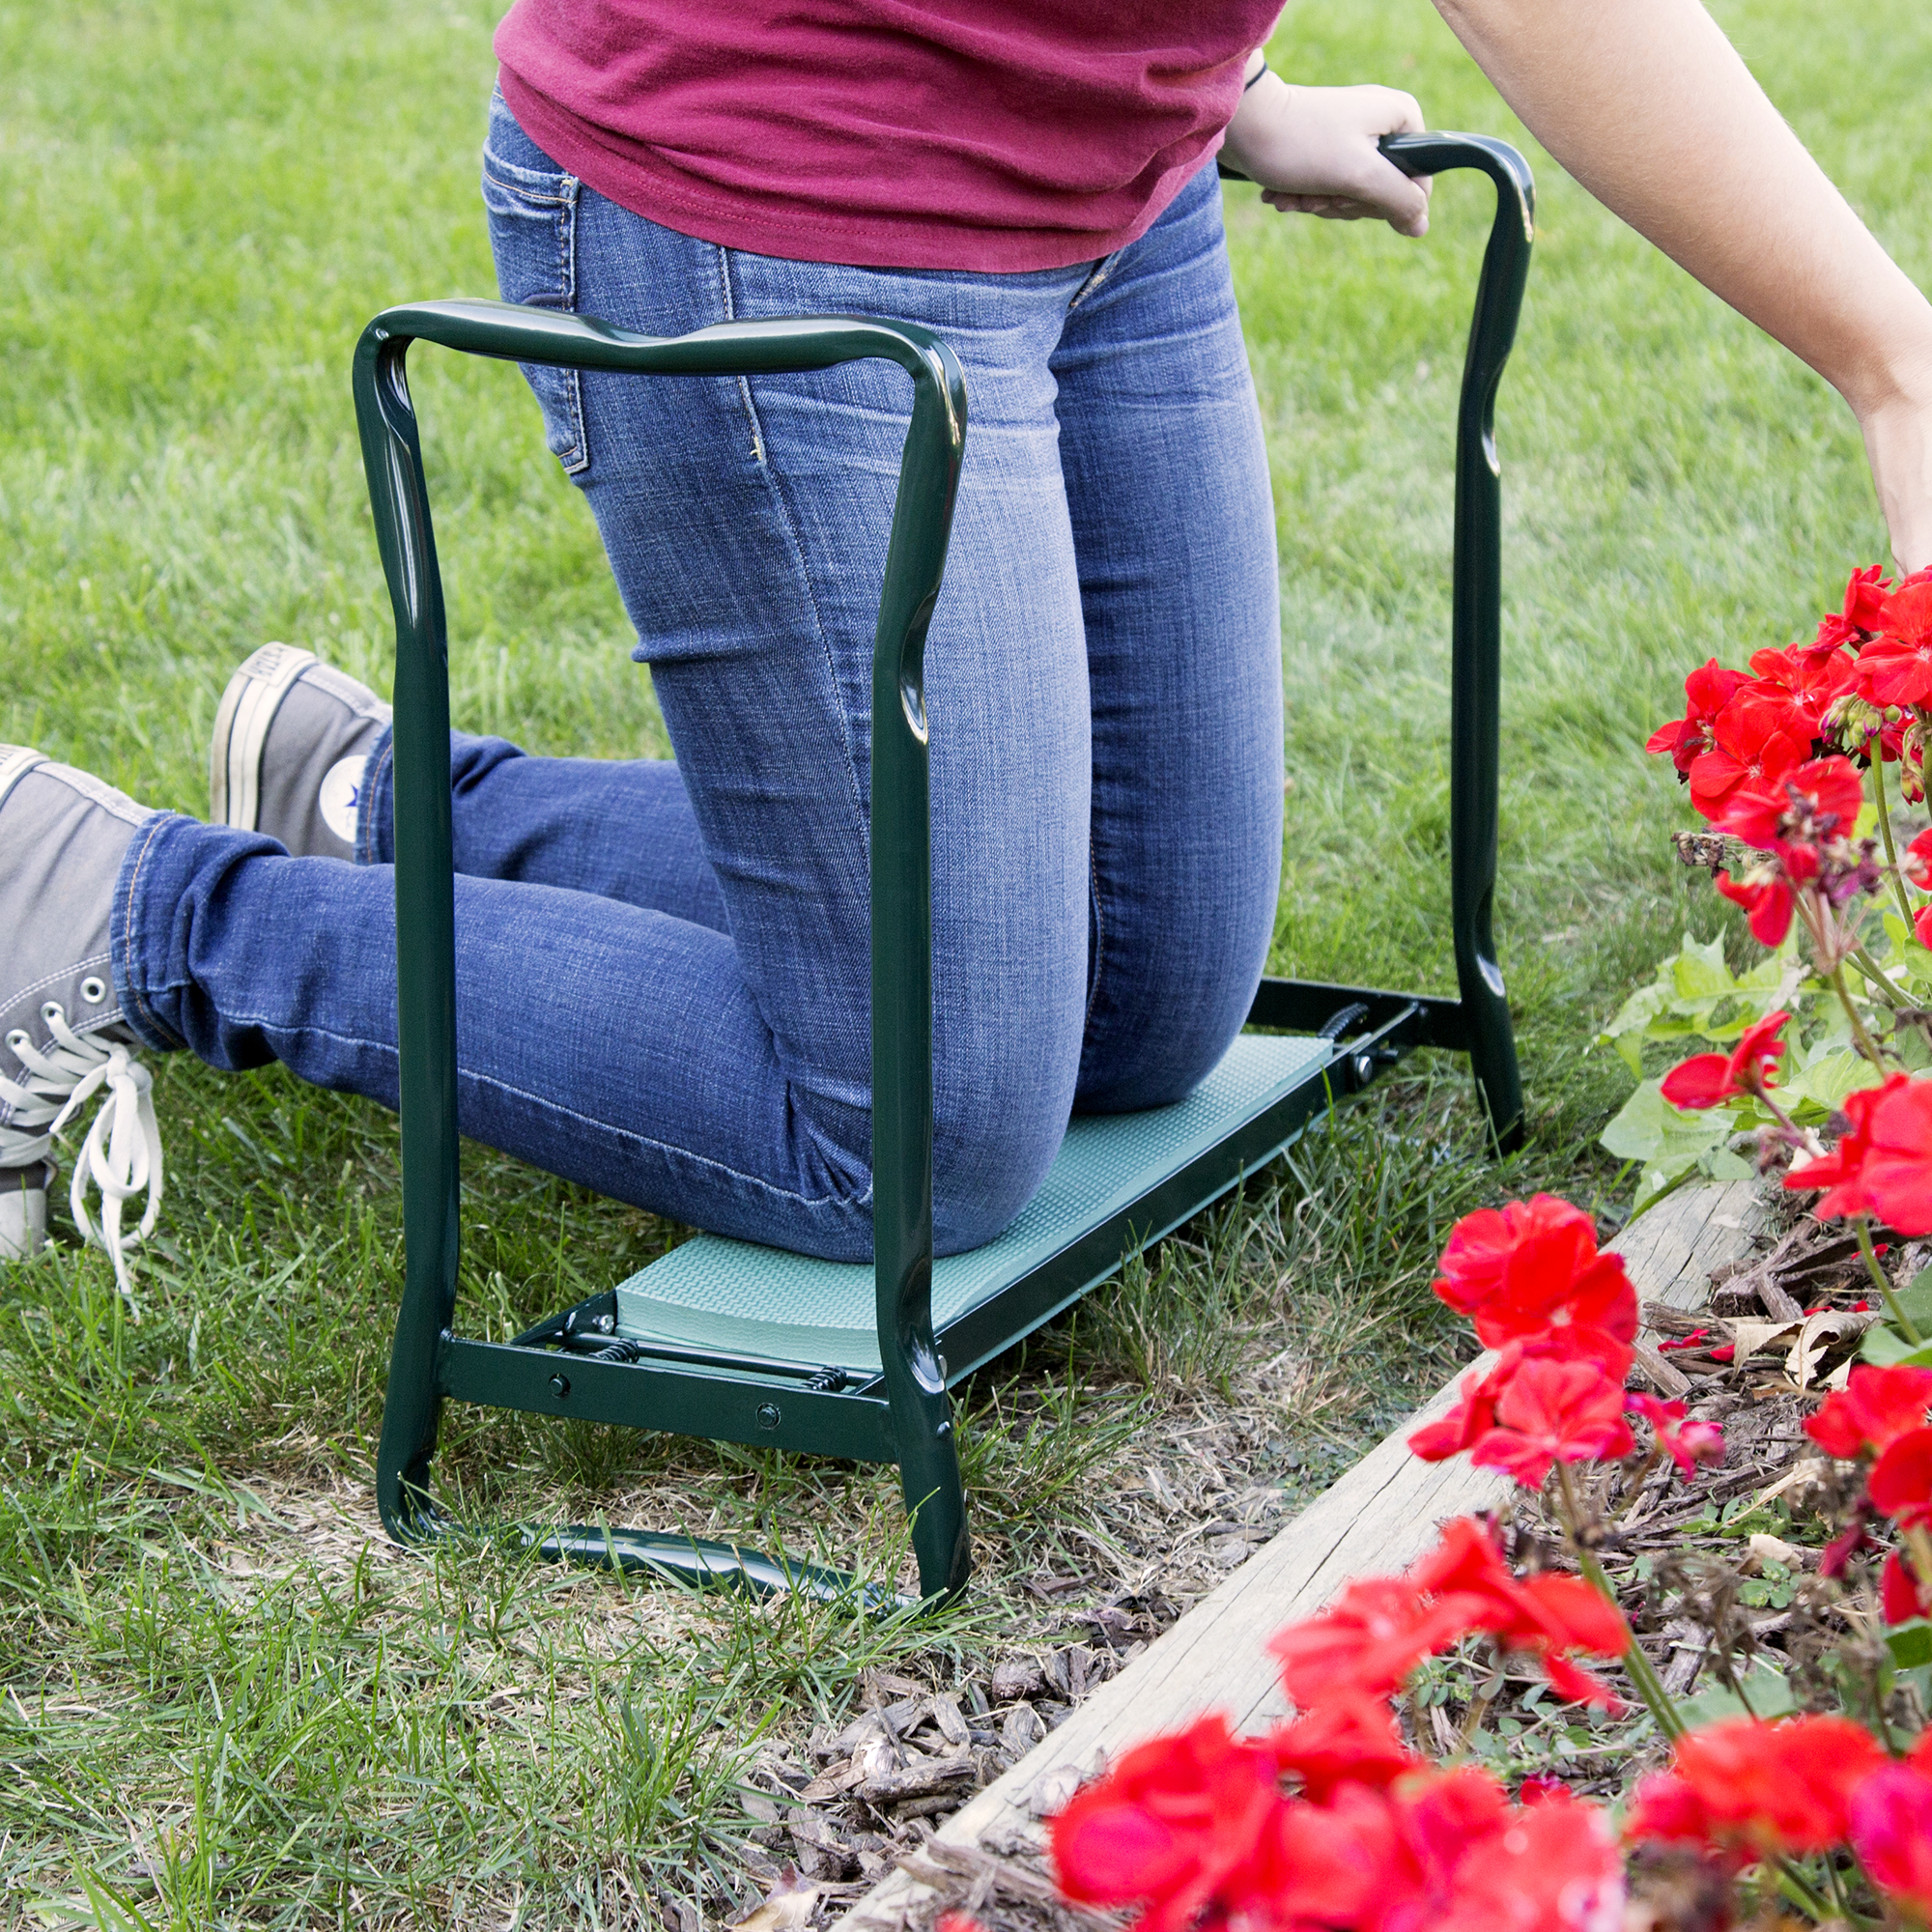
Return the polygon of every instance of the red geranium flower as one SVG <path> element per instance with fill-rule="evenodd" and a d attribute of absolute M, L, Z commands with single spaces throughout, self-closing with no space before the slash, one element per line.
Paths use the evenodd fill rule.
<path fill-rule="evenodd" d="M 1849 1459 L 1867 1453 L 1879 1455 L 1901 1435 L 1925 1426 L 1928 1408 L 1932 1408 L 1932 1370 L 1910 1367 L 1879 1368 L 1861 1364 L 1852 1370 L 1845 1389 L 1829 1395 L 1804 1425 L 1805 1433 L 1832 1456 Z"/>
<path fill-rule="evenodd" d="M 1806 762 L 1790 773 L 1779 786 L 1735 791 L 1716 820 L 1717 827 L 1760 849 L 1781 851 L 1801 828 L 1805 843 L 1851 836 L 1863 802 L 1863 781 L 1851 759 L 1835 755 Z"/>
<path fill-rule="evenodd" d="M 1914 917 L 1914 929 L 1918 942 L 1927 948 L 1932 950 L 1932 904 L 1920 909 Z"/>
<path fill-rule="evenodd" d="M 1808 743 L 1822 736 L 1824 714 L 1833 699 L 1851 688 L 1855 672 L 1855 661 L 1835 645 L 1796 644 L 1780 649 L 1763 649 L 1753 654 L 1749 662 L 1753 679 L 1746 689 L 1782 707 L 1781 726 L 1789 736 Z"/>
<path fill-rule="evenodd" d="M 1660 1083 L 1663 1098 L 1683 1110 L 1705 1110 L 1738 1094 L 1759 1094 L 1772 1086 L 1778 1063 L 1786 1050 L 1786 1043 L 1776 1037 L 1790 1016 L 1779 1010 L 1747 1027 L 1731 1054 L 1712 1053 L 1694 1056 L 1670 1070 Z"/>
<path fill-rule="evenodd" d="M 1900 867 L 1909 881 L 1922 890 L 1932 890 L 1932 827 L 1912 839 Z"/>
<path fill-rule="evenodd" d="M 1849 643 L 1858 643 L 1876 627 L 1881 605 L 1890 586 L 1883 580 L 1881 566 L 1873 565 L 1855 571 L 1849 581 L 1841 611 L 1828 615 L 1821 621 L 1816 641 L 1818 646 L 1834 648 Z"/>
<path fill-rule="evenodd" d="M 1634 1441 L 1622 1411 L 1623 1390 L 1592 1362 L 1531 1358 L 1521 1365 L 1497 1403 L 1497 1424 L 1471 1450 L 1473 1463 L 1506 1471 L 1523 1488 L 1540 1488 L 1554 1462 L 1569 1463 L 1628 1454 Z"/>
<path fill-rule="evenodd" d="M 1887 1761 L 1870 1734 L 1848 1718 L 1799 1717 L 1767 1724 L 1745 1717 L 1694 1730 L 1676 1743 L 1672 1773 L 1641 1781 L 1628 1831 L 1630 1837 L 1685 1840 L 1766 1856 L 1821 1852 L 1846 1837 L 1848 1801 L 1860 1782 Z"/>
<path fill-rule="evenodd" d="M 1742 690 L 1729 701 L 1713 725 L 1714 747 L 1693 759 L 1689 776 L 1690 802 L 1707 818 L 1716 818 L 1739 789 L 1775 792 L 1785 777 L 1797 768 L 1809 751 L 1809 741 L 1793 736 L 1786 728 L 1787 708 L 1783 703 L 1748 690 Z"/>
<path fill-rule="evenodd" d="M 1219 1715 L 1204 1719 L 1179 1735 L 1153 1741 L 1125 1753 L 1103 1778 L 1078 1792 L 1051 1823 L 1051 1842 L 1061 1889 L 1071 1899 L 1101 1905 L 1145 1905 L 1145 1932 L 1181 1932 L 1227 1880 L 1249 1867 L 1277 1812 L 1283 1807 L 1273 1753 L 1266 1746 L 1236 1741 Z"/>
<path fill-rule="evenodd" d="M 1574 1244 L 1562 1235 L 1525 1241 L 1510 1258 L 1496 1290 L 1470 1313 L 1478 1338 L 1492 1349 L 1517 1341 L 1560 1341 L 1569 1330 L 1601 1330 L 1620 1345 L 1628 1344 L 1636 1333 L 1638 1316 L 1636 1296 L 1618 1255 L 1595 1255 L 1594 1236 L 1590 1238 L 1588 1260 L 1577 1266 Z M 1598 1352 L 1594 1343 L 1582 1343 L 1582 1352 Z M 1621 1355 L 1626 1368 L 1629 1360 L 1627 1350 Z"/>
<path fill-rule="evenodd" d="M 1896 1625 L 1923 1617 L 1932 1619 L 1932 1587 L 1920 1583 L 1912 1567 L 1898 1550 L 1889 1551 L 1881 1570 L 1880 1587 L 1883 1616 L 1887 1625 Z"/>
<path fill-rule="evenodd" d="M 1881 603 L 1873 628 L 1880 634 L 1860 650 L 1857 666 L 1859 694 L 1877 706 L 1920 704 L 1932 699 L 1932 571 L 1922 571 L 1906 579 Z"/>
<path fill-rule="evenodd" d="M 1713 657 L 1701 668 L 1690 673 L 1685 682 L 1687 710 L 1684 718 L 1660 727 L 1646 743 L 1645 751 L 1654 753 L 1669 753 L 1680 776 L 1687 776 L 1693 759 L 1716 744 L 1713 728 L 1717 717 L 1747 680 L 1745 673 L 1723 668 Z"/>
<path fill-rule="evenodd" d="M 1932 1527 L 1932 1428 L 1918 1428 L 1895 1438 L 1883 1452 L 1871 1472 L 1867 1486 L 1872 1505 L 1906 1530 Z"/>
<path fill-rule="evenodd" d="M 1700 1463 L 1722 1461 L 1724 1446 L 1721 1427 L 1714 1421 L 1689 1419 L 1684 1402 L 1667 1402 L 1642 1393 L 1627 1398 L 1626 1408 L 1640 1415 L 1651 1424 L 1658 1445 L 1668 1453 L 1687 1478 Z"/>
<path fill-rule="evenodd" d="M 1524 1355 L 1522 1345 L 1512 1345 L 1491 1372 L 1473 1372 L 1463 1379 L 1456 1404 L 1445 1415 L 1411 1432 L 1406 1444 L 1420 1461 L 1433 1462 L 1446 1460 L 1469 1448 L 1496 1425 L 1494 1406 Z"/>
<path fill-rule="evenodd" d="M 1347 1586 L 1324 1612 L 1288 1627 L 1273 1637 L 1268 1648 L 1280 1660 L 1282 1683 L 1297 1708 L 1311 1710 L 1330 1695 L 1347 1690 L 1380 1696 L 1394 1690 L 1418 1662 L 1454 1642 L 1470 1625 L 1468 1601 L 1457 1596 L 1429 1597 L 1407 1577 L 1363 1578 Z"/>
<path fill-rule="evenodd" d="M 1906 1765 L 1893 1764 L 1877 1771 L 1856 1789 L 1849 1804 L 1850 1838 L 1868 1876 L 1895 1902 L 1922 1920 L 1932 1920 L 1932 1777 Z"/>
<path fill-rule="evenodd" d="M 1884 1220 L 1900 1233 L 1914 1236 L 1932 1233 L 1932 1081 L 1917 1081 L 1899 1072 L 1877 1088 L 1854 1092 L 1843 1103 L 1849 1125 L 1831 1153 L 1794 1166 L 1782 1179 L 1786 1189 L 1829 1189 L 1812 1210 L 1821 1218 L 1863 1213 Z"/>
<path fill-rule="evenodd" d="M 1324 1803 L 1343 1783 L 1384 1789 L 1399 1776 L 1423 1767 L 1424 1762 L 1403 1745 L 1392 1710 L 1385 1699 L 1353 1690 L 1324 1691 L 1312 1709 L 1274 1730 L 1266 1741 L 1282 1773 L 1298 1779 L 1306 1798 Z"/>
<path fill-rule="evenodd" d="M 1748 927 L 1761 945 L 1774 949 L 1781 944 L 1789 929 L 1796 902 L 1789 884 L 1777 876 L 1736 883 L 1723 868 L 1714 872 L 1714 881 L 1719 894 L 1747 910 Z"/>
<path fill-rule="evenodd" d="M 1474 1518 L 1459 1518 L 1446 1524 L 1437 1546 L 1412 1565 L 1407 1579 L 1420 1589 L 1464 1605 L 1465 1628 L 1489 1630 L 1502 1648 L 1536 1655 L 1560 1697 L 1614 1706 L 1617 1701 L 1607 1686 L 1569 1662 L 1570 1652 L 1611 1658 L 1622 1655 L 1629 1646 L 1629 1632 L 1619 1611 L 1581 1579 L 1547 1572 L 1519 1580 L 1511 1575 L 1490 1532 Z"/>
<path fill-rule="evenodd" d="M 1447 1898 L 1439 1912 L 1425 1921 L 1435 1932 L 1619 1932 L 1624 1923 L 1625 1889 L 1622 1862 L 1604 1812 L 1558 1788 L 1510 1816 L 1503 1831 L 1467 1850 L 1457 1863 Z"/>
<path fill-rule="evenodd" d="M 1479 1209 L 1462 1217 L 1452 1230 L 1439 1263 L 1440 1272 L 1433 1291 L 1455 1311 L 1470 1316 L 1501 1289 L 1506 1266 L 1520 1248 L 1545 1236 L 1561 1236 L 1568 1245 L 1573 1274 L 1597 1256 L 1595 1225 L 1586 1213 L 1560 1198 L 1542 1192 L 1525 1202 L 1508 1202 L 1499 1209 Z"/>

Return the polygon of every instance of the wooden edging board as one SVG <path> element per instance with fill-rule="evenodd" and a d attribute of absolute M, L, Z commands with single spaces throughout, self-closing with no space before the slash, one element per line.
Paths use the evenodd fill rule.
<path fill-rule="evenodd" d="M 1501 1505 L 1511 1488 L 1510 1479 L 1459 1459 L 1431 1465 L 1408 1454 L 1405 1437 L 1419 1422 L 1443 1412 L 1455 1398 L 1454 1382 L 1367 1455 L 1122 1671 L 1086 1699 L 1034 1749 L 949 1819 L 934 1836 L 941 1845 L 1003 1849 L 1082 1780 L 1135 1745 L 1218 1709 L 1239 1733 L 1271 1721 L 1285 1711 L 1267 1639 L 1285 1624 L 1317 1613 L 1349 1580 L 1405 1569 L 1432 1544 L 1442 1520 Z M 1608 1245 L 1622 1256 L 1640 1298 L 1691 1310 L 1705 1301 L 1711 1270 L 1747 1251 L 1770 1216 L 1750 1181 L 1683 1189 L 1649 1210 Z M 907 1909 L 931 1893 L 901 1869 L 886 1876 L 838 1921 L 838 1932 L 897 1932 Z M 1036 1806 L 1035 1797 L 1051 1793 L 1054 1803 Z"/>

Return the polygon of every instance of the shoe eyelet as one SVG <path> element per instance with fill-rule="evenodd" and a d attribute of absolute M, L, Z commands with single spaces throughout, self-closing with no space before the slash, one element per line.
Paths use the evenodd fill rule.
<path fill-rule="evenodd" d="M 41 1016 L 45 1022 L 65 1021 L 66 1015 L 64 1008 L 57 1002 L 50 1001 L 43 1004 L 41 1009 Z"/>
<path fill-rule="evenodd" d="M 16 1053 L 23 1047 L 30 1045 L 30 1037 L 24 1030 L 16 1029 L 6 1036 L 6 1044 Z"/>
<path fill-rule="evenodd" d="M 87 1004 L 97 1006 L 102 1004 L 107 996 L 107 988 L 102 980 L 97 977 L 90 977 L 82 981 L 79 989 L 82 998 Z"/>

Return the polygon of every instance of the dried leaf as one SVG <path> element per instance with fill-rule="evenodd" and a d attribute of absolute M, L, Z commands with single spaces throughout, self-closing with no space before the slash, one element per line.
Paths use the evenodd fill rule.
<path fill-rule="evenodd" d="M 1036 1780 L 1027 1798 L 1028 1807 L 1034 1816 L 1043 1818 L 1052 1816 L 1065 1807 L 1080 1785 L 1081 1779 L 1079 1770 L 1075 1765 L 1064 1763 L 1047 1768 Z"/>
<path fill-rule="evenodd" d="M 1770 1347 L 1779 1339 L 1792 1335 L 1799 1324 L 1788 1321 L 1739 1321 L 1730 1324 L 1735 1350 L 1734 1365 L 1742 1365 L 1752 1355 Z"/>
<path fill-rule="evenodd" d="M 743 1918 L 733 1922 L 740 1932 L 797 1932 L 808 1924 L 822 1889 L 821 1886 L 802 1880 L 794 1868 L 788 1865 L 782 1869 L 764 1901 Z"/>
<path fill-rule="evenodd" d="M 1805 1319 L 1786 1360 L 1786 1370 L 1800 1390 L 1807 1387 L 1831 1343 L 1839 1338 L 1863 1332 L 1877 1319 L 1873 1314 L 1828 1310 Z"/>

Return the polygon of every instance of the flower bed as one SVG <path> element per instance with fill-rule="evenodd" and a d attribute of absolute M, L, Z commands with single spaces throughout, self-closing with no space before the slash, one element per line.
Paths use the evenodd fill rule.
<path fill-rule="evenodd" d="M 1127 1751 L 1052 1818 L 1049 1869 L 948 1852 L 934 1867 L 984 1923 L 1060 1923 L 1097 1907 L 1155 1932 L 1222 1925 L 1312 1932 L 1431 1927 L 1674 1932 L 1727 1925 L 1932 1926 L 1932 829 L 1905 839 L 1887 792 L 1889 762 L 1903 807 L 1923 803 L 1925 733 L 1932 717 L 1932 572 L 1892 586 L 1861 571 L 1810 644 L 1756 653 L 1747 674 L 1710 663 L 1687 681 L 1688 714 L 1656 735 L 1711 827 L 1679 845 L 1745 913 L 1768 957 L 1737 973 L 1719 946 L 1685 946 L 1607 1032 L 1640 1075 L 1646 1040 L 1709 1043 L 1636 1092 L 1605 1139 L 1639 1166 L 1639 1211 L 1694 1174 L 1764 1177 L 1786 1195 L 1818 1198 L 1774 1253 L 1723 1281 L 1708 1321 L 1668 1321 L 1661 1348 L 1639 1353 L 1637 1295 L 1585 1213 L 1548 1195 L 1464 1217 L 1445 1247 L 1435 1290 L 1492 1352 L 1409 1445 L 1425 1461 L 1466 1456 L 1518 1485 L 1513 1511 L 1450 1520 L 1435 1547 L 1401 1575 L 1361 1579 L 1274 1640 L 1291 1717 L 1260 1735 L 1237 1738 L 1217 1715 Z"/>

